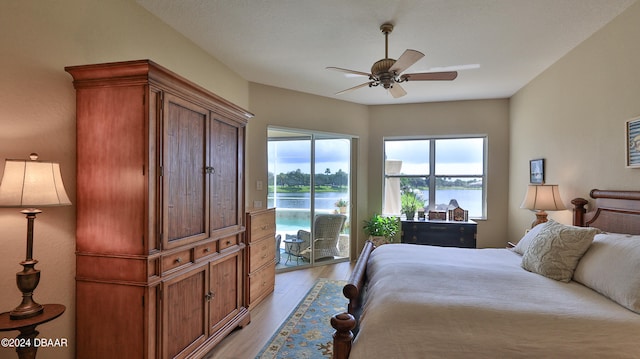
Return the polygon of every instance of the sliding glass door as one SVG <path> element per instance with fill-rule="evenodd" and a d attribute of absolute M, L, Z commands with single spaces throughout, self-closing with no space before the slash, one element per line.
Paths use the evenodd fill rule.
<path fill-rule="evenodd" d="M 277 266 L 278 271 L 328 263 L 349 259 L 350 195 L 351 139 L 347 136 L 333 135 L 286 129 L 268 128 L 268 166 L 269 178 L 268 207 L 276 207 L 276 232 L 281 236 L 280 261 Z"/>

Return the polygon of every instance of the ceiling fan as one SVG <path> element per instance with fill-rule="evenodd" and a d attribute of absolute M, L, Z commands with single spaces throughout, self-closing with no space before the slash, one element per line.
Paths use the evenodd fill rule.
<path fill-rule="evenodd" d="M 369 81 L 354 87 L 335 93 L 338 95 L 366 86 L 371 87 L 382 86 L 389 91 L 394 98 L 398 98 L 408 94 L 399 84 L 403 82 L 412 81 L 427 81 L 442 80 L 447 81 L 454 80 L 457 76 L 457 71 L 435 72 L 415 73 L 401 74 L 408 68 L 422 58 L 424 54 L 415 50 L 408 49 L 396 60 L 388 57 L 388 35 L 393 31 L 393 25 L 389 23 L 382 24 L 380 29 L 385 36 L 385 58 L 374 63 L 370 73 L 334 67 L 326 67 L 329 69 L 351 74 L 368 77 Z"/>

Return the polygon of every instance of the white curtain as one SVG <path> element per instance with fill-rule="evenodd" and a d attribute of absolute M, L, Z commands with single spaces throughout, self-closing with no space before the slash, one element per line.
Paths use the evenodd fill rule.
<path fill-rule="evenodd" d="M 400 178 L 385 178 L 385 191 L 383 215 L 394 215 L 399 216 L 401 211 L 401 199 Z M 385 160 L 385 175 L 396 175 L 401 173 L 402 161 L 398 160 Z"/>

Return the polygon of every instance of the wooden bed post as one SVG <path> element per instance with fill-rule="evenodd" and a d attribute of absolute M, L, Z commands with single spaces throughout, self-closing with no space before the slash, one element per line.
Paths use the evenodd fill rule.
<path fill-rule="evenodd" d="M 583 207 L 588 204 L 588 200 L 581 198 L 576 198 L 570 201 L 574 205 L 573 214 L 573 225 L 576 226 L 581 226 L 581 227 L 585 225 L 584 221 L 584 217 L 587 210 Z"/>
<path fill-rule="evenodd" d="M 336 330 L 333 335 L 333 359 L 341 359 L 348 358 L 350 353 L 352 343 L 354 336 L 352 331 L 356 325 L 356 321 L 354 316 L 348 313 L 340 313 L 331 317 L 331 326 Z"/>
<path fill-rule="evenodd" d="M 347 359 L 349 355 L 354 337 L 353 330 L 356 328 L 361 310 L 366 274 L 366 267 L 370 256 L 375 247 L 372 241 L 367 241 L 364 246 L 351 275 L 347 283 L 343 288 L 343 294 L 349 301 L 347 308 L 348 312 L 339 313 L 331 317 L 330 322 L 335 331 L 333 335 L 333 359 Z"/>

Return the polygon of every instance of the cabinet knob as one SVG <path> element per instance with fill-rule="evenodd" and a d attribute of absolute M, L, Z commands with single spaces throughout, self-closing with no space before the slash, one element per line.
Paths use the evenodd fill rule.
<path fill-rule="evenodd" d="M 209 291 L 206 295 L 205 293 L 205 298 L 207 301 L 211 301 L 215 296 L 215 294 L 213 292 Z"/>
<path fill-rule="evenodd" d="M 215 172 L 215 168 L 213 167 L 208 166 L 206 167 L 205 168 L 205 173 L 210 174 L 214 174 Z"/>
<path fill-rule="evenodd" d="M 210 248 L 209 247 L 205 247 L 207 248 L 204 248 L 204 252 L 206 253 L 210 252 Z"/>
<path fill-rule="evenodd" d="M 232 242 L 229 240 L 227 240 L 226 243 L 226 245 L 230 245 Z"/>
<path fill-rule="evenodd" d="M 175 262 L 178 263 L 182 263 L 182 261 L 181 257 L 179 257 L 175 259 Z"/>

